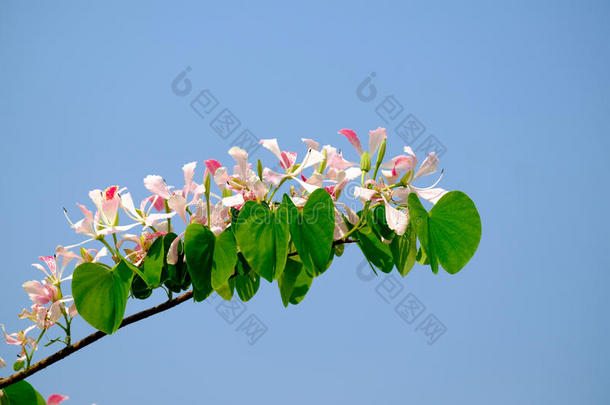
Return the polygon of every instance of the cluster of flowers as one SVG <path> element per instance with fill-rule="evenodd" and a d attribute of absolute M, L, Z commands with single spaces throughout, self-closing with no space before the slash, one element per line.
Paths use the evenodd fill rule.
<path fill-rule="evenodd" d="M 76 257 L 58 246 L 58 254 L 62 256 L 62 266 L 58 268 L 55 256 L 48 256 L 40 257 L 40 260 L 46 264 L 46 268 L 37 263 L 32 264 L 46 275 L 41 282 L 36 280 L 24 282 L 23 287 L 32 302 L 30 310 L 24 308 L 19 315 L 19 319 L 28 319 L 34 323 L 21 331 L 10 334 L 6 333 L 4 325 L 0 325 L 7 344 L 21 347 L 14 369 L 18 370 L 29 367 L 33 357 L 45 332 L 55 325 L 60 325 L 67 336 L 62 340 L 58 338 L 50 342 L 63 341 L 66 345 L 70 345 L 70 325 L 77 312 L 72 297 L 62 295 L 61 282 L 71 279 L 71 276 L 63 278 L 62 275 L 67 264 Z M 66 400 L 67 396 L 52 394 L 46 401 L 46 405 L 57 405 Z M 41 331 L 36 339 L 27 336 L 29 332 L 37 328 Z M 0 368 L 6 366 L 6 362 L 0 357 Z M 65 324 L 59 322 L 63 316 Z M 0 389 L 0 396 L 4 395 Z"/>
<path fill-rule="evenodd" d="M 418 161 L 411 147 L 404 147 L 404 153 L 385 161 L 386 129 L 380 127 L 369 132 L 368 151 L 363 150 L 360 140 L 353 130 L 341 129 L 338 134 L 345 135 L 360 157 L 359 163 L 346 160 L 341 151 L 330 145 L 323 146 L 311 139 L 302 139 L 309 149 L 299 164 L 297 153 L 281 150 L 276 139 L 266 139 L 259 142 L 276 156 L 283 173 L 262 167 L 260 159 L 255 168 L 248 161 L 248 152 L 237 147 L 230 148 L 229 155 L 236 161 L 232 171 L 215 159 L 204 160 L 205 168 L 202 184 L 195 181 L 196 161 L 183 165 L 184 186 L 180 188 L 169 186 L 160 175 L 150 175 L 144 178 L 144 185 L 151 194 L 136 207 L 130 193 L 116 186 L 90 191 L 89 196 L 96 208 L 95 214 L 82 204 L 77 204 L 84 217 L 75 223 L 66 216 L 72 228 L 87 239 L 75 245 L 66 247 L 59 246 L 54 257 L 40 257 L 49 270 L 38 264 L 33 265 L 45 272 L 44 281 L 27 281 L 23 286 L 33 302 L 29 311 L 25 309 L 18 317 L 35 322 L 32 326 L 13 334 L 4 333 L 7 344 L 21 346 L 20 360 L 27 368 L 44 332 L 57 323 L 66 331 L 65 344 L 70 345 L 69 327 L 77 311 L 70 297 L 61 295 L 61 283 L 71 277 L 61 278 L 67 263 L 97 262 L 108 254 L 116 262 L 124 257 L 137 266 L 142 262 L 154 240 L 172 230 L 172 219 L 177 215 L 185 224 L 200 223 L 208 226 L 215 234 L 219 234 L 231 224 L 230 208 L 240 209 L 247 200 L 271 202 L 277 190 L 287 181 L 294 181 L 287 192 L 297 207 L 303 207 L 310 193 L 323 187 L 335 201 L 336 219 L 334 237 L 336 241 L 350 234 L 343 218 L 347 218 L 356 230 L 361 219 L 354 211 L 338 199 L 348 183 L 360 179 L 360 185 L 354 188 L 354 197 L 360 200 L 365 207 L 378 204 L 385 205 L 387 225 L 399 235 L 404 233 L 408 223 L 407 197 L 411 192 L 435 204 L 447 191 L 435 186 L 443 175 L 430 187 L 420 188 L 411 184 L 414 180 L 437 171 L 438 159 L 432 151 L 416 170 Z M 98 250 L 80 248 L 79 255 L 72 250 L 95 239 L 104 245 Z M 181 235 L 173 242 L 168 258 L 169 263 L 175 255 Z M 37 340 L 26 336 L 35 327 L 42 331 Z M 119 211 L 124 213 L 131 223 L 119 226 Z M 212 180 L 218 186 L 219 194 L 210 192 Z M 138 234 L 125 233 L 138 226 L 142 227 Z M 56 259 L 61 259 L 61 269 L 57 266 Z M 106 240 L 111 236 L 114 247 Z M 6 364 L 0 357 L 0 367 Z M 129 248 L 123 246 L 127 243 L 133 243 Z M 59 322 L 63 316 L 65 324 Z"/>

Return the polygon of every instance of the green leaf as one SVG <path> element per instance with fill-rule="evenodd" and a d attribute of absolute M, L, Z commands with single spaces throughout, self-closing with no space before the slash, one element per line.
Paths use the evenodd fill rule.
<path fill-rule="evenodd" d="M 302 269 L 306 271 L 300 271 L 295 281 L 291 296 L 289 302 L 294 305 L 298 304 L 304 299 L 312 284 L 314 277 L 307 272 L 305 267 Z"/>
<path fill-rule="evenodd" d="M 75 304 L 79 314 L 92 326 L 108 334 L 114 333 L 119 327 L 123 318 L 134 272 L 131 265 L 122 259 L 112 270 L 98 263 L 83 263 L 75 269 L 72 282 L 72 290 Z"/>
<path fill-rule="evenodd" d="M 167 257 L 170 247 L 172 243 L 177 237 L 176 233 L 170 232 L 163 236 L 163 246 L 164 250 L 163 257 L 163 266 L 160 279 L 160 283 L 165 283 L 169 278 L 169 265 L 167 262 Z"/>
<path fill-rule="evenodd" d="M 376 234 L 381 236 L 387 240 L 391 240 L 394 238 L 395 234 L 393 230 L 388 227 L 385 210 L 385 205 L 380 205 L 374 209 L 367 212 L 367 222 L 375 232 Z"/>
<path fill-rule="evenodd" d="M 152 288 L 150 288 L 144 279 L 137 274 L 135 274 L 132 281 L 131 286 L 131 292 L 135 298 L 140 299 L 146 299 L 152 295 Z"/>
<path fill-rule="evenodd" d="M 256 293 L 260 285 L 260 275 L 252 271 L 244 275 L 238 274 L 235 278 L 235 288 L 241 300 L 245 302 L 249 301 Z"/>
<path fill-rule="evenodd" d="M 442 267 L 450 274 L 454 274 L 460 271 L 472 257 L 477 250 L 481 237 L 481 222 L 479 214 L 474 203 L 465 193 L 458 191 L 453 191 L 444 195 L 429 212 L 429 228 L 430 238 L 433 242 L 435 254 Z"/>
<path fill-rule="evenodd" d="M 270 282 L 279 277 L 284 268 L 288 251 L 289 233 L 287 219 L 287 208 L 282 206 L 273 212 L 266 205 L 252 201 L 247 201 L 242 208 L 236 221 L 235 238 L 239 247 L 245 258 L 254 271 Z"/>
<path fill-rule="evenodd" d="M 419 198 L 414 192 L 408 195 L 408 207 L 410 218 L 410 222 L 412 223 L 422 248 L 422 252 L 421 257 L 425 256 L 429 261 L 433 273 L 438 274 L 438 261 L 434 247 L 434 242 L 430 236 L 429 225 L 429 218 L 428 213 L 420 202 Z"/>
<path fill-rule="evenodd" d="M 0 403 L 3 405 L 38 405 L 40 395 L 29 383 L 24 380 L 11 384 L 11 385 L 3 389 L 4 396 L 0 397 Z"/>
<path fill-rule="evenodd" d="M 25 362 L 22 360 L 17 360 L 19 361 L 15 361 L 15 362 L 13 365 L 13 370 L 16 372 L 20 370 L 25 366 Z"/>
<path fill-rule="evenodd" d="M 165 286 L 173 292 L 178 293 L 189 288 L 191 282 L 186 263 L 184 261 L 184 246 L 182 241 L 178 241 L 178 259 L 176 264 L 172 264 L 166 263 L 166 277 Z"/>
<path fill-rule="evenodd" d="M 288 220 L 290 224 L 290 235 L 297 251 L 304 265 L 309 273 L 314 276 L 320 275 L 327 269 L 332 246 L 335 222 L 334 209 L 332 198 L 325 189 L 316 189 L 309 197 L 301 213 L 288 196 L 284 194 L 282 205 L 286 207 Z"/>
<path fill-rule="evenodd" d="M 389 246 L 381 241 L 378 236 L 371 228 L 368 224 L 354 232 L 359 241 L 357 243 L 367 260 L 374 265 L 380 270 L 385 273 L 390 273 L 394 265 L 392 253 Z"/>
<path fill-rule="evenodd" d="M 226 283 L 234 272 L 237 261 L 237 248 L 233 232 L 229 227 L 216 237 L 213 258 L 213 265 L 211 279 L 212 287 L 216 290 Z"/>
<path fill-rule="evenodd" d="M 280 292 L 281 298 L 284 306 L 287 307 L 289 303 L 293 293 L 295 284 L 300 273 L 305 271 L 301 262 L 288 258 L 284 271 L 282 275 L 278 280 L 278 285 Z"/>
<path fill-rule="evenodd" d="M 147 252 L 141 267 L 142 277 L 149 287 L 153 288 L 159 286 L 161 283 L 161 276 L 165 261 L 164 237 L 159 236 L 154 241 Z"/>
<path fill-rule="evenodd" d="M 37 401 L 36 405 L 46 405 L 47 403 L 43 396 L 37 391 L 36 392 Z"/>
<path fill-rule="evenodd" d="M 184 240 L 184 247 L 188 271 L 193 285 L 193 296 L 195 301 L 202 301 L 210 295 L 213 291 L 211 283 L 211 277 L 213 261 L 213 255 L 215 240 L 215 234 L 207 227 L 197 223 L 189 225 L 186 229 Z"/>
<path fill-rule="evenodd" d="M 429 261 L 433 272 L 437 274 L 439 263 L 449 274 L 454 274 L 461 270 L 474 254 L 480 241 L 481 233 L 481 226 L 480 217 L 472 200 L 465 193 L 458 191 L 453 191 L 444 195 L 427 214 L 418 197 L 413 193 L 409 195 L 408 202 L 410 216 L 416 232 L 422 246 L 422 251 L 418 256 L 418 260 L 424 262 Z"/>
<path fill-rule="evenodd" d="M 334 247 L 334 253 L 337 257 L 341 257 L 343 255 L 345 248 L 345 244 L 339 244 Z"/>
<path fill-rule="evenodd" d="M 235 279 L 233 278 L 228 280 L 223 284 L 217 288 L 215 289 L 219 296 L 220 295 L 224 300 L 229 301 L 232 299 L 235 287 Z"/>
<path fill-rule="evenodd" d="M 416 260 L 417 252 L 415 231 L 411 223 L 409 223 L 404 234 L 395 236 L 390 246 L 392 253 L 394 262 L 398 271 L 403 277 L 407 275 L 412 268 Z"/>

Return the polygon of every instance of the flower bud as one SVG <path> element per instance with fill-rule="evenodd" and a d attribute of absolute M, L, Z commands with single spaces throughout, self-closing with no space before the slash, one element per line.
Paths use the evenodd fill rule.
<path fill-rule="evenodd" d="M 323 153 L 324 158 L 322 162 L 319 165 L 317 172 L 321 174 L 322 174 L 326 167 L 327 163 L 327 151 L 325 148 L 322 153 Z"/>
<path fill-rule="evenodd" d="M 386 139 L 384 138 L 380 146 L 377 156 L 377 160 L 375 168 L 376 170 L 374 171 L 377 171 L 381 165 L 385 155 L 386 149 Z"/>
<path fill-rule="evenodd" d="M 206 199 L 209 199 L 211 182 L 210 175 L 210 174 L 207 170 L 206 172 L 206 176 L 204 182 L 205 191 Z"/>
<path fill-rule="evenodd" d="M 407 186 L 408 184 L 412 173 L 411 170 L 408 170 L 403 176 L 400 181 L 400 184 L 403 186 Z"/>
<path fill-rule="evenodd" d="M 371 159 L 369 154 L 367 150 L 362 154 L 361 159 L 360 168 L 363 172 L 367 172 L 370 171 L 371 167 Z"/>
<path fill-rule="evenodd" d="M 263 181 L 263 170 L 262 163 L 260 159 L 258 159 L 257 166 L 257 170 L 258 176 L 261 181 Z"/>

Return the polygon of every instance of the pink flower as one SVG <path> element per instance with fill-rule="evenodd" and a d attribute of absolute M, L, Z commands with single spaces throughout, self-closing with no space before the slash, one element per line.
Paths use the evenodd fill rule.
<path fill-rule="evenodd" d="M 157 232 L 153 233 L 146 231 L 140 235 L 126 234 L 123 235 L 121 240 L 117 244 L 117 248 L 120 248 L 126 242 L 131 242 L 135 243 L 135 247 L 132 249 L 125 249 L 127 256 L 136 266 L 139 266 L 145 258 L 148 251 L 156 239 L 166 234 L 166 232 Z"/>
<path fill-rule="evenodd" d="M 103 192 L 100 190 L 92 190 L 89 194 L 97 208 L 95 215 L 83 205 L 76 203 L 84 216 L 80 221 L 73 223 L 68 216 L 64 209 L 65 216 L 73 229 L 78 233 L 88 236 L 92 239 L 128 230 L 139 224 L 137 223 L 122 226 L 118 226 L 118 210 L 121 205 L 121 198 L 118 191 L 113 191 L 112 187 Z M 107 201 L 108 196 L 113 198 Z"/>
<path fill-rule="evenodd" d="M 95 205 L 100 215 L 101 219 L 105 224 L 107 226 L 114 226 L 118 224 L 118 216 L 119 208 L 121 204 L 120 191 L 118 186 L 110 186 L 103 191 L 98 189 L 93 190 L 89 192 L 89 196 Z"/>
<path fill-rule="evenodd" d="M 0 325 L 2 328 L 3 333 L 7 344 L 21 346 L 22 348 L 22 354 L 26 344 L 34 348 L 38 348 L 35 340 L 27 337 L 27 333 L 36 327 L 36 325 L 32 325 L 24 330 L 11 334 L 7 334 L 5 330 L 4 325 Z"/>
<path fill-rule="evenodd" d="M 67 400 L 70 398 L 67 396 L 57 394 L 53 394 L 49 396 L 46 402 L 46 405 L 58 405 L 65 400 Z"/>
<path fill-rule="evenodd" d="M 296 162 L 297 154 L 294 152 L 280 151 L 277 139 L 264 139 L 259 142 L 265 148 L 272 152 L 278 159 L 282 168 L 288 170 L 292 168 Z"/>
<path fill-rule="evenodd" d="M 125 193 L 122 197 L 121 201 L 123 209 L 127 215 L 133 220 L 138 222 L 144 226 L 147 227 L 155 226 L 158 222 L 172 217 L 176 214 L 175 212 L 169 213 L 150 213 L 150 212 L 154 206 L 156 208 L 156 201 L 161 201 L 161 211 L 164 207 L 164 202 L 162 198 L 157 196 L 152 196 L 142 201 L 140 205 L 139 210 L 135 208 L 132 197 L 131 197 L 130 193 Z M 148 208 L 146 207 L 149 202 L 154 202 Z"/>
<path fill-rule="evenodd" d="M 404 150 L 409 156 L 399 156 L 395 158 L 389 163 L 384 164 L 385 167 L 393 166 L 391 171 L 382 170 L 382 174 L 390 184 L 396 184 L 401 178 L 403 171 L 407 176 L 404 187 L 393 188 L 392 198 L 396 199 L 401 202 L 405 202 L 408 194 L 412 192 L 434 204 L 448 191 L 441 188 L 436 187 L 442 178 L 442 174 L 431 186 L 423 188 L 413 186 L 411 183 L 419 178 L 437 172 L 439 160 L 435 152 L 431 152 L 424 160 L 417 171 L 414 170 L 417 164 L 417 159 L 410 147 L 405 147 Z"/>
<path fill-rule="evenodd" d="M 23 284 L 23 287 L 26 293 L 28 293 L 29 297 L 35 304 L 42 305 L 46 304 L 50 302 L 54 302 L 57 298 L 58 292 L 57 287 L 44 283 L 41 284 L 39 281 L 28 281 Z"/>

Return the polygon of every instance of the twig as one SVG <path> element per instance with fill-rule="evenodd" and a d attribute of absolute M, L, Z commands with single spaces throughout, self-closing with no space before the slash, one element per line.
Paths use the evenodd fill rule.
<path fill-rule="evenodd" d="M 93 343 L 107 335 L 107 334 L 101 331 L 91 334 L 77 342 L 64 348 L 32 365 L 29 369 L 20 371 L 10 376 L 0 380 L 0 389 L 4 388 L 22 380 L 65 358 L 79 350 Z M 119 329 L 174 307 L 192 298 L 193 292 L 189 291 L 181 295 L 174 299 L 169 300 L 161 304 L 142 311 L 132 315 L 124 319 L 119 327 Z M 358 242 L 358 240 L 349 239 L 345 240 L 338 240 L 333 242 L 333 246 Z M 288 254 L 290 256 L 295 255 L 296 252 Z"/>
<path fill-rule="evenodd" d="M 64 358 L 98 340 L 107 335 L 106 333 L 98 331 L 73 344 L 34 364 L 27 370 L 23 370 L 4 379 L 0 379 L 0 389 L 8 386 L 24 379 Z M 131 324 L 149 317 L 153 315 L 174 307 L 190 299 L 193 294 L 191 290 L 174 299 L 132 315 L 124 319 L 120 325 L 119 329 Z"/>

